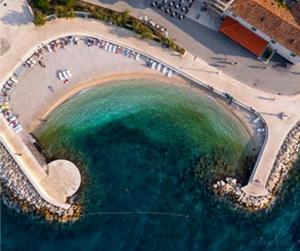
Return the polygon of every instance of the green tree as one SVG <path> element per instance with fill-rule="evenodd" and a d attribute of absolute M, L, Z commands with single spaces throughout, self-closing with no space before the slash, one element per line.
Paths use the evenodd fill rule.
<path fill-rule="evenodd" d="M 43 11 L 45 11 L 49 10 L 49 0 L 36 0 L 36 3 L 35 1 L 37 8 L 38 8 Z"/>
<path fill-rule="evenodd" d="M 38 11 L 34 14 L 34 18 L 33 23 L 37 26 L 41 26 L 45 24 L 47 20 L 46 21 L 46 17 L 42 12 Z"/>
<path fill-rule="evenodd" d="M 128 10 L 127 10 L 123 12 L 119 14 L 118 13 L 117 21 L 117 25 L 121 26 L 125 26 L 128 23 L 129 19 L 129 14 Z"/>
<path fill-rule="evenodd" d="M 69 7 L 73 7 L 74 1 L 75 0 L 57 0 L 57 3 L 60 5 Z"/>

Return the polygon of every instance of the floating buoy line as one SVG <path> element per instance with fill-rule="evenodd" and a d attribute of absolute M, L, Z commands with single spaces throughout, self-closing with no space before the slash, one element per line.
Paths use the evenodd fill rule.
<path fill-rule="evenodd" d="M 186 218 L 186 219 L 190 217 L 188 214 L 184 214 L 168 212 L 164 212 L 146 211 L 99 211 L 97 212 L 93 212 L 85 214 L 82 215 L 82 217 L 92 216 L 99 215 L 145 215 L 164 216 L 170 216 L 175 217 Z"/>

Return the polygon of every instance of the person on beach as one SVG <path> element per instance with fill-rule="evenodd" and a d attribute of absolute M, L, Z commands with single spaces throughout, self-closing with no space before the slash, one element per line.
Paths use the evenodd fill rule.
<path fill-rule="evenodd" d="M 48 88 L 53 94 L 54 90 L 53 86 L 49 85 Z"/>

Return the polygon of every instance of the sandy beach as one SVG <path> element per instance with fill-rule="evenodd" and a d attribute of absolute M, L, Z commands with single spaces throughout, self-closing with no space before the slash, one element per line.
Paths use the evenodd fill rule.
<path fill-rule="evenodd" d="M 68 46 L 63 49 L 58 49 L 54 52 L 44 54 L 42 61 L 46 68 L 37 65 L 32 68 L 27 68 L 19 77 L 19 83 L 14 89 L 12 93 L 10 102 L 12 110 L 19 116 L 19 120 L 26 131 L 30 132 L 34 131 L 53 110 L 73 96 L 86 89 L 100 85 L 111 81 L 131 79 L 150 79 L 157 80 L 185 88 L 192 88 L 201 95 L 208 95 L 215 99 L 229 114 L 239 120 L 249 134 L 249 138 L 255 139 L 254 148 L 259 149 L 263 139 L 256 133 L 257 125 L 252 122 L 254 118 L 253 114 L 237 106 L 229 106 L 222 100 L 215 95 L 201 88 L 199 88 L 189 82 L 178 76 L 174 76 L 171 78 L 166 77 L 162 74 L 148 68 L 143 60 L 137 61 L 121 55 L 111 53 L 93 46 L 89 47 L 81 41 L 78 45 L 72 45 Z M 69 81 L 65 83 L 57 78 L 57 71 L 69 69 L 72 75 Z M 49 90 L 50 85 L 53 91 Z"/>

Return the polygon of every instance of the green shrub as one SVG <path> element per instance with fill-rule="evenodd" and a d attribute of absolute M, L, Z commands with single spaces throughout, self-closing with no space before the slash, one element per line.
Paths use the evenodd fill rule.
<path fill-rule="evenodd" d="M 133 20 L 132 25 L 133 30 L 138 34 L 142 37 L 140 38 L 147 38 L 152 39 L 154 35 L 152 30 L 148 27 L 139 21 L 135 20 Z"/>
<path fill-rule="evenodd" d="M 47 20 L 45 15 L 42 12 L 38 11 L 34 14 L 34 18 L 33 23 L 37 26 L 41 26 L 45 24 Z"/>
<path fill-rule="evenodd" d="M 100 8 L 97 9 L 92 12 L 92 17 L 93 17 L 100 20 L 107 21 L 109 20 L 109 14 L 102 9 Z"/>
<path fill-rule="evenodd" d="M 63 5 L 59 5 L 55 7 L 55 14 L 56 14 L 58 18 L 71 18 L 75 17 L 75 13 L 73 9 L 74 8 L 69 7 L 61 6 Z"/>

